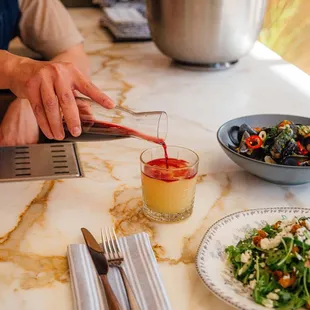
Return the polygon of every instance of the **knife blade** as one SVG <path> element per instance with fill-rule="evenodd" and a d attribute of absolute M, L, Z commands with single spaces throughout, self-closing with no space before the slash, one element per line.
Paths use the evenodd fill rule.
<path fill-rule="evenodd" d="M 100 246 L 96 240 L 90 232 L 85 228 L 81 228 L 82 233 L 86 244 L 98 274 L 101 280 L 107 297 L 108 305 L 110 310 L 121 310 L 121 307 L 110 285 L 108 280 L 107 275 L 109 268 L 107 260 L 103 254 Z"/>

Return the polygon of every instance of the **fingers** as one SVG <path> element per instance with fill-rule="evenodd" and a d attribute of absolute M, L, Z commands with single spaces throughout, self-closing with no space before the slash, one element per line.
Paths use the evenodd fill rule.
<path fill-rule="evenodd" d="M 81 134 L 81 118 L 89 121 L 93 120 L 91 108 L 87 105 L 79 105 L 76 101 L 74 94 L 78 91 L 104 107 L 109 109 L 114 107 L 114 103 L 108 96 L 103 93 L 85 77 L 79 70 L 75 68 L 73 64 L 67 63 L 56 63 L 49 62 L 40 64 L 41 66 L 33 76 L 26 84 L 27 99 L 30 101 L 38 123 L 43 133 L 50 139 L 54 139 L 61 140 L 65 138 L 63 119 L 65 120 L 66 126 L 72 135 L 76 137 Z"/>
<path fill-rule="evenodd" d="M 113 108 L 115 105 L 112 100 L 112 99 L 107 96 L 107 95 L 103 93 L 93 84 L 89 81 L 77 70 L 76 71 L 76 72 L 74 80 L 74 84 L 75 88 L 83 94 L 87 96 L 104 107 L 107 108 Z"/>
<path fill-rule="evenodd" d="M 67 126 L 71 134 L 75 137 L 79 136 L 81 133 L 81 125 L 78 107 L 70 85 L 68 85 L 62 78 L 56 79 L 55 86 L 56 94 L 58 98 L 61 109 Z"/>
<path fill-rule="evenodd" d="M 33 111 L 39 126 L 41 129 L 44 135 L 49 139 L 53 139 L 54 137 L 53 133 L 52 132 L 45 112 L 41 98 L 40 88 L 39 84 L 38 87 L 34 88 L 29 94 L 29 100 L 31 104 Z"/>
<path fill-rule="evenodd" d="M 79 111 L 81 121 L 89 121 L 94 119 L 94 118 L 91 107 L 90 106 L 87 101 L 82 100 L 80 99 L 76 99 L 76 101 Z"/>
<path fill-rule="evenodd" d="M 40 89 L 41 91 L 41 97 L 46 116 L 51 130 L 53 135 L 55 139 L 59 140 L 63 140 L 65 135 L 64 136 L 64 131 L 61 117 L 60 113 L 60 109 L 57 97 L 54 90 L 54 84 L 51 78 L 46 77 L 46 78 L 42 80 Z"/>

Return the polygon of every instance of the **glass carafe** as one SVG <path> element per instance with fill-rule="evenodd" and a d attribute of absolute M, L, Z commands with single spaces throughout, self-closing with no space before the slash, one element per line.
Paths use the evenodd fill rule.
<path fill-rule="evenodd" d="M 164 142 L 167 134 L 168 126 L 168 118 L 166 112 L 162 111 L 134 112 L 117 105 L 112 109 L 107 109 L 95 102 L 87 98 L 76 97 L 76 100 L 87 105 L 88 109 L 80 109 L 80 115 L 82 130 L 81 137 L 73 138 L 65 126 L 66 136 L 66 140 L 82 140 L 87 141 L 113 139 L 117 138 L 134 137 L 160 144 Z"/>

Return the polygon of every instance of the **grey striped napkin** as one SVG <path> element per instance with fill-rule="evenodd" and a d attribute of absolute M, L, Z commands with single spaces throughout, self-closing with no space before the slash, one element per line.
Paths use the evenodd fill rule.
<path fill-rule="evenodd" d="M 124 262 L 123 266 L 139 304 L 142 310 L 170 310 L 171 307 L 160 276 L 157 263 L 152 249 L 148 235 L 144 232 L 126 237 L 120 238 L 120 246 L 124 256 Z M 85 244 L 73 244 L 68 246 L 68 257 L 75 310 L 108 310 L 107 304 L 103 288 Z M 123 285 L 121 277 L 117 268 L 110 268 L 108 275 L 109 281 L 123 309 L 130 309 L 128 303 L 125 289 Z"/>

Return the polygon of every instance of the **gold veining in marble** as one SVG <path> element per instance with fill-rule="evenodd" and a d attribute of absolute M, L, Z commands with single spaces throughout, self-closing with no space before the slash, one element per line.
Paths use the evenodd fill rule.
<path fill-rule="evenodd" d="M 112 161 L 108 160 L 104 160 L 103 163 L 108 172 L 113 179 L 117 181 L 120 181 L 120 179 L 113 174 L 114 166 L 112 163 Z"/>
<path fill-rule="evenodd" d="M 116 190 L 113 197 L 114 205 L 110 210 L 110 214 L 113 216 L 116 233 L 125 236 L 135 233 L 144 232 L 148 233 L 151 241 L 154 252 L 157 258 L 161 257 L 165 253 L 164 248 L 160 245 L 156 243 L 156 230 L 155 223 L 150 220 L 146 217 L 142 211 L 142 206 L 143 204 L 141 196 L 141 188 L 129 187 L 121 184 Z"/>
<path fill-rule="evenodd" d="M 197 180 L 197 184 L 199 184 L 203 182 L 208 175 L 209 174 L 200 174 L 202 175 L 198 175 Z"/>
<path fill-rule="evenodd" d="M 43 256 L 31 253 L 26 253 L 20 250 L 20 246 L 27 233 L 35 223 L 40 223 L 44 218 L 47 207 L 47 203 L 49 196 L 55 185 L 56 181 L 46 181 L 42 186 L 40 191 L 37 195 L 25 208 L 19 217 L 15 227 L 9 232 L 0 238 L 0 262 L 9 262 L 15 264 L 24 270 L 23 276 L 20 280 L 20 289 L 28 289 L 42 287 L 47 285 L 54 281 L 64 282 L 68 282 L 68 269 L 66 257 L 60 256 Z M 0 274 L 0 282 L 9 280 Z"/>
<path fill-rule="evenodd" d="M 302 203 L 302 202 L 293 192 L 288 189 L 284 189 L 285 193 L 285 197 L 284 197 L 286 202 L 290 205 L 294 206 L 295 207 L 302 207 L 300 208 L 306 207 L 304 203 Z"/>
<path fill-rule="evenodd" d="M 183 242 L 182 246 L 181 255 L 178 259 L 163 258 L 159 258 L 159 261 L 167 261 L 171 264 L 177 264 L 181 262 L 187 264 L 194 263 L 195 259 L 195 255 L 196 255 L 199 244 L 203 236 L 212 223 L 216 221 L 212 218 L 215 216 L 219 216 L 217 212 L 219 208 L 221 209 L 223 208 L 224 200 L 232 191 L 232 181 L 229 175 L 225 175 L 224 179 L 220 180 L 221 190 L 220 196 L 217 198 L 210 208 L 207 215 L 203 218 L 199 226 L 190 236 L 186 236 L 183 238 Z"/>
<path fill-rule="evenodd" d="M 97 172 L 108 173 L 112 179 L 116 181 L 120 181 L 120 177 L 119 179 L 114 173 L 115 163 L 111 160 L 104 160 L 101 158 L 92 154 L 86 153 L 81 152 L 82 155 L 86 157 L 86 156 L 90 156 L 90 161 L 83 160 L 82 164 L 84 172 L 88 173 L 89 172 Z"/>
<path fill-rule="evenodd" d="M 113 81 L 118 82 L 121 86 L 110 88 L 109 87 L 102 89 L 106 91 L 111 90 L 116 90 L 120 92 L 118 98 L 116 104 L 123 106 L 126 99 L 127 94 L 134 86 L 125 80 L 122 74 L 120 73 L 119 68 L 121 62 L 127 61 L 127 59 L 123 56 L 116 54 L 117 50 L 126 50 L 126 45 L 118 46 L 120 45 L 113 45 L 104 49 L 97 51 L 99 50 L 87 52 L 88 56 L 101 56 L 103 59 L 101 63 L 101 67 L 92 73 L 93 78 L 97 74 L 103 70 L 108 70 L 110 74 L 110 78 L 109 82 L 113 84 Z M 127 48 L 130 48 L 130 45 L 128 45 Z"/>
<path fill-rule="evenodd" d="M 199 227 L 190 235 L 183 238 L 181 253 L 180 257 L 176 259 L 165 256 L 166 252 L 163 246 L 158 243 L 156 239 L 157 235 L 157 225 L 143 214 L 142 207 L 141 188 L 132 188 L 122 185 L 114 192 L 114 206 L 110 209 L 110 213 L 114 218 L 114 224 L 117 233 L 124 236 L 139 232 L 145 231 L 149 234 L 155 255 L 158 262 L 167 262 L 170 264 L 175 265 L 180 263 L 187 264 L 194 263 L 198 246 L 205 232 L 214 221 L 214 217 L 218 216 L 217 210 L 223 208 L 224 200 L 232 191 L 232 181 L 230 176 L 225 174 L 221 176 L 220 180 L 221 192 L 219 196 L 212 205 L 206 216 L 202 220 Z M 208 176 L 206 175 L 201 175 L 200 183 Z"/>
<path fill-rule="evenodd" d="M 43 184 L 41 189 L 37 196 L 25 207 L 24 211 L 20 214 L 17 222 L 15 227 L 10 231 L 3 236 L 0 237 L 0 244 L 2 245 L 6 243 L 11 247 L 17 248 L 22 240 L 24 235 L 29 228 L 41 217 L 42 217 L 44 213 L 47 206 L 47 200 L 50 193 L 54 187 L 56 181 L 48 181 Z"/>

